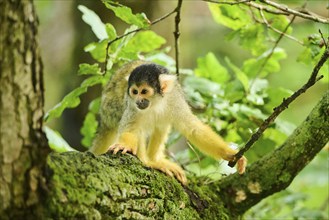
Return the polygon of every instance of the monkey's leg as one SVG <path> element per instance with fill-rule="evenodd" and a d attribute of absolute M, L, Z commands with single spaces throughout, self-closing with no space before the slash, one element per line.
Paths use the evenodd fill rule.
<path fill-rule="evenodd" d="M 165 173 L 170 176 L 175 176 L 181 183 L 185 185 L 187 181 L 184 170 L 177 164 L 166 159 L 164 153 L 165 146 L 164 144 L 167 138 L 167 136 L 170 130 L 170 127 L 169 127 L 165 129 L 156 129 L 152 135 L 150 139 L 147 151 L 148 158 L 149 160 L 145 162 L 146 165 L 152 168 L 157 169 Z"/>
<path fill-rule="evenodd" d="M 100 130 L 100 132 L 96 134 L 96 136 L 93 142 L 92 146 L 89 151 L 90 151 L 96 155 L 98 155 L 106 153 L 111 145 L 113 144 L 116 137 L 116 133 L 117 129 L 106 130 L 104 129 L 105 130 Z"/>

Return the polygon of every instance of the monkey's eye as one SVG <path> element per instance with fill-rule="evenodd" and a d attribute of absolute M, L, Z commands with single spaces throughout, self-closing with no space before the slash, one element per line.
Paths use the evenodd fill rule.
<path fill-rule="evenodd" d="M 133 89 L 132 92 L 135 96 L 136 95 L 138 94 L 138 90 L 137 89 Z"/>
<path fill-rule="evenodd" d="M 141 92 L 141 94 L 145 94 L 143 95 L 147 94 L 148 90 L 147 89 L 143 89 Z"/>

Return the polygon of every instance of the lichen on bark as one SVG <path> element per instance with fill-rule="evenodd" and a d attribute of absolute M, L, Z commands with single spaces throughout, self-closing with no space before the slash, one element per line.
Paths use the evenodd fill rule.
<path fill-rule="evenodd" d="M 60 154 L 56 153 L 50 154 L 47 162 L 48 166 L 47 170 L 50 181 L 48 184 L 49 190 L 47 204 L 49 208 L 49 216 L 55 218 L 94 218 L 99 219 L 103 218 L 118 219 L 198 219 L 198 214 L 193 207 L 187 194 L 179 183 L 174 179 L 168 177 L 158 171 L 144 167 L 138 159 L 131 155 L 114 155 L 108 154 L 96 157 L 90 153 L 70 152 Z"/>

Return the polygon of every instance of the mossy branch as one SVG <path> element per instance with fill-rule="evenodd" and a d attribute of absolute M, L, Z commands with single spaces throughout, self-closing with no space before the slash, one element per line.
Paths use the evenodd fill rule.
<path fill-rule="evenodd" d="M 221 190 L 218 193 L 220 196 L 230 208 L 232 212 L 241 214 L 260 201 L 270 195 L 280 191 L 288 187 L 294 178 L 316 155 L 329 141 L 329 112 L 329 91 L 327 91 L 320 101 L 301 125 L 288 138 L 283 145 L 253 164 L 246 170 L 246 174 L 240 176 L 235 174 L 228 177 L 219 182 L 212 184 L 217 188 Z"/>
<path fill-rule="evenodd" d="M 116 155 L 108 154 L 96 157 L 90 153 L 69 152 L 60 154 L 54 152 L 48 156 L 46 175 L 47 183 L 47 190 L 45 206 L 47 216 L 56 219 L 62 218 L 69 219 L 222 219 L 235 218 L 266 197 L 287 187 L 298 173 L 309 163 L 328 141 L 329 129 L 323 129 L 329 127 L 329 92 L 327 92 L 305 121 L 300 125 L 282 146 L 249 167 L 244 175 L 230 175 L 222 180 L 207 185 L 199 184 L 197 180 L 191 180 L 188 186 L 184 188 L 178 181 L 156 170 L 145 167 L 137 158 L 131 155 Z"/>

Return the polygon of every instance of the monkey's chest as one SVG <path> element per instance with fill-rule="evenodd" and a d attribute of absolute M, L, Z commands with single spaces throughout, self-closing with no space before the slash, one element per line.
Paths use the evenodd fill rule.
<path fill-rule="evenodd" d="M 151 112 L 144 114 L 143 114 L 138 123 L 144 134 L 150 135 L 156 131 L 167 130 L 171 123 L 171 118 L 168 116 L 163 112 Z"/>

